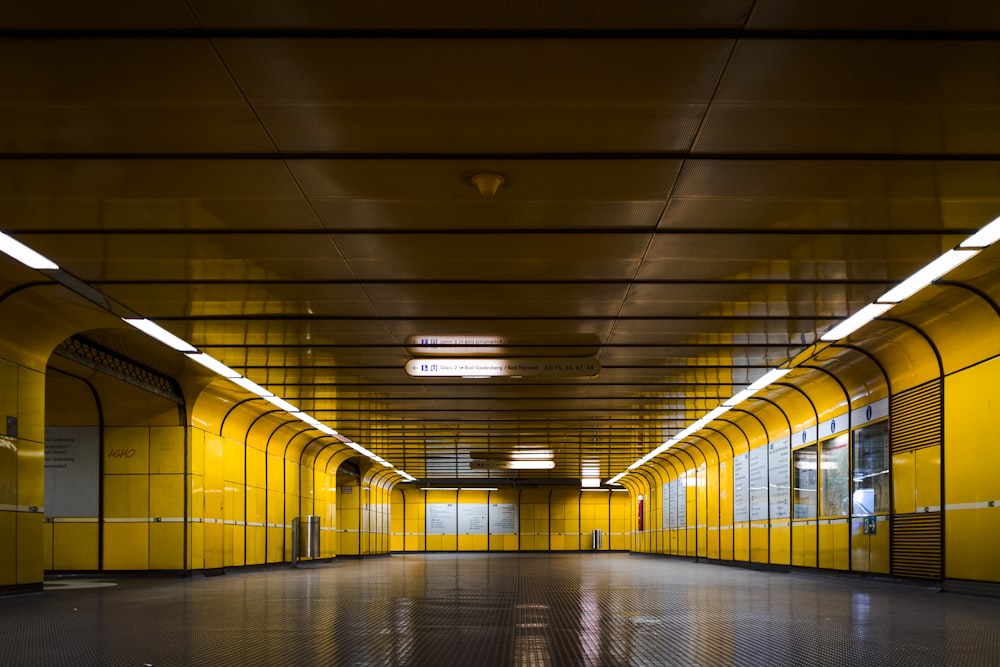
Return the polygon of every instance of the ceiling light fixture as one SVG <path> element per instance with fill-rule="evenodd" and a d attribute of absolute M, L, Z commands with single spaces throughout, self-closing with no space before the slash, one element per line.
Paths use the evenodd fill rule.
<path fill-rule="evenodd" d="M 202 352 L 190 353 L 186 356 L 219 375 L 228 379 L 232 379 L 240 377 L 240 373 L 237 372 L 216 359 L 207 354 Z"/>
<path fill-rule="evenodd" d="M 1000 217 L 998 217 L 961 243 L 958 248 L 977 248 L 981 249 L 987 247 L 1000 240 Z"/>
<path fill-rule="evenodd" d="M 229 378 L 231 382 L 252 393 L 262 398 L 275 395 L 273 393 L 243 376 L 235 378 Z"/>
<path fill-rule="evenodd" d="M 847 336 L 886 312 L 896 304 L 873 303 L 866 306 L 859 311 L 842 322 L 826 333 L 821 336 L 820 340 L 826 342 L 834 342 Z"/>
<path fill-rule="evenodd" d="M 59 266 L 48 258 L 13 238 L 1 232 L 0 233 L 0 251 L 30 268 L 38 270 L 58 270 Z"/>
<path fill-rule="evenodd" d="M 165 344 L 175 350 L 186 353 L 198 351 L 196 347 L 165 329 L 151 320 L 144 318 L 122 318 L 123 321 L 153 338 Z"/>
<path fill-rule="evenodd" d="M 291 413 L 297 413 L 301 410 L 284 399 L 276 396 L 268 396 L 264 399 L 266 400 L 282 410 Z"/>
<path fill-rule="evenodd" d="M 919 270 L 901 283 L 891 289 L 875 301 L 878 303 L 889 303 L 896 304 L 911 296 L 980 252 L 980 249 L 951 249 Z"/>

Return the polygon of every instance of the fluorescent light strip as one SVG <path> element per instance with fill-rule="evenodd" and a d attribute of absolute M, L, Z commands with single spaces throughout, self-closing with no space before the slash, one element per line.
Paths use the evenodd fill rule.
<path fill-rule="evenodd" d="M 357 443 L 349 440 L 344 444 L 365 456 L 374 460 L 376 456 L 374 453 Z"/>
<path fill-rule="evenodd" d="M 58 270 L 59 266 L 43 255 L 4 233 L 0 232 L 0 251 L 12 258 L 33 269 L 40 270 Z"/>
<path fill-rule="evenodd" d="M 402 470 L 397 469 L 393 472 L 395 472 L 401 476 L 408 481 L 416 481 L 416 478 Z"/>
<path fill-rule="evenodd" d="M 896 304 L 908 298 L 942 276 L 973 257 L 978 253 L 980 249 L 953 249 L 948 251 L 922 268 L 898 285 L 891 289 L 875 301 L 879 303 L 889 303 Z"/>
<path fill-rule="evenodd" d="M 250 380 L 244 377 L 239 377 L 235 378 L 229 378 L 231 382 L 256 395 L 263 398 L 269 396 L 273 396 L 273 393 Z"/>
<path fill-rule="evenodd" d="M 790 372 L 791 372 L 791 368 L 774 368 L 766 373 L 760 378 L 748 386 L 748 389 L 758 390 L 763 389 Z"/>
<path fill-rule="evenodd" d="M 846 319 L 829 331 L 821 336 L 821 340 L 827 342 L 833 342 L 844 338 L 892 308 L 896 304 L 886 304 L 874 303 L 866 306 L 853 315 Z"/>
<path fill-rule="evenodd" d="M 555 466 L 555 462 L 551 460 L 514 460 L 509 462 L 507 469 L 516 470 L 542 470 L 553 469 Z"/>
<path fill-rule="evenodd" d="M 958 248 L 985 248 L 1000 240 L 1000 216 L 986 225 L 959 245 Z"/>
<path fill-rule="evenodd" d="M 318 420 L 311 416 L 305 413 L 298 413 L 298 418 L 303 422 L 315 428 L 319 428 L 322 424 Z"/>
<path fill-rule="evenodd" d="M 297 413 L 301 411 L 296 407 L 280 397 L 274 396 L 266 396 L 265 399 L 280 409 L 290 413 Z"/>
<path fill-rule="evenodd" d="M 199 352 L 200 353 L 191 353 L 187 354 L 188 357 L 216 373 L 228 379 L 234 379 L 240 377 L 240 374 L 214 358 L 207 354 Z"/>
<path fill-rule="evenodd" d="M 748 387 L 734 395 L 723 403 L 723 407 L 734 407 L 756 393 L 757 393 L 757 389 L 752 389 Z"/>
<path fill-rule="evenodd" d="M 157 340 L 180 352 L 196 352 L 197 348 L 191 344 L 170 332 L 151 320 L 144 318 L 121 318 L 127 323 Z"/>

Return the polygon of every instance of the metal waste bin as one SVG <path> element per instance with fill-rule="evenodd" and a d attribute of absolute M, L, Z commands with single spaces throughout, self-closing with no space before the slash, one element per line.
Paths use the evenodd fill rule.
<path fill-rule="evenodd" d="M 320 556 L 320 516 L 316 515 L 298 516 L 298 557 L 316 558 Z"/>
<path fill-rule="evenodd" d="M 603 539 L 603 531 L 600 529 L 594 529 L 592 535 L 592 550 L 598 550 L 602 549 Z"/>

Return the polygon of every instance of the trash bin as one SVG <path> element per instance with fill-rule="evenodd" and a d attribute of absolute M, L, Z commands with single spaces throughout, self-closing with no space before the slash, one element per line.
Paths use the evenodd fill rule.
<path fill-rule="evenodd" d="M 594 529 L 592 535 L 592 550 L 598 550 L 602 549 L 603 537 L 603 531 L 600 529 Z"/>
<path fill-rule="evenodd" d="M 298 541 L 298 557 L 316 558 L 320 556 L 320 516 L 316 515 L 307 515 L 298 517 L 299 522 Z"/>

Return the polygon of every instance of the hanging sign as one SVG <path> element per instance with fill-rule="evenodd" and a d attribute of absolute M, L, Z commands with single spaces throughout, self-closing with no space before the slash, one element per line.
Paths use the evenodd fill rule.
<path fill-rule="evenodd" d="M 464 377 L 468 378 L 509 377 L 594 377 L 601 371 L 600 362 L 592 358 L 531 358 L 509 359 L 465 358 L 463 359 L 412 359 L 405 364 L 405 371 L 412 377 Z"/>

